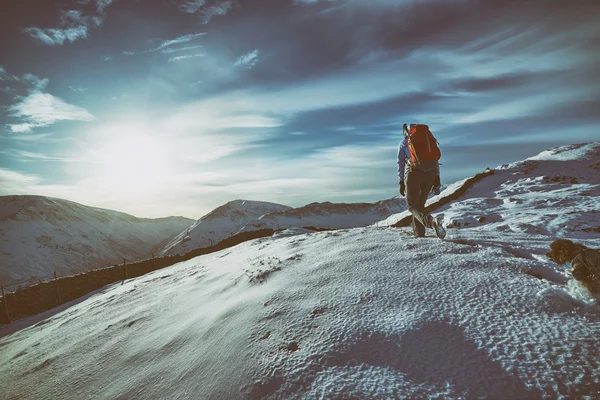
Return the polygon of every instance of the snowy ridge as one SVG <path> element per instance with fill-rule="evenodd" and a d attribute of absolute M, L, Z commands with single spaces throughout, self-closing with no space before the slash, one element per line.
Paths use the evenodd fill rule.
<path fill-rule="evenodd" d="M 476 229 L 493 229 L 501 232 L 538 233 L 561 237 L 588 238 L 587 233 L 600 232 L 600 219 L 598 201 L 600 194 L 600 143 L 594 143 L 563 146 L 548 150 L 525 160 L 500 166 L 496 169 L 494 174 L 476 183 L 455 202 L 435 210 L 433 214 L 441 218 L 446 228 L 469 227 Z M 446 196 L 452 196 L 468 179 L 464 179 L 451 185 L 438 196 L 431 197 L 427 204 L 431 204 Z M 410 214 L 406 212 L 394 215 L 376 225 L 380 226 L 390 226 Z"/>
<path fill-rule="evenodd" d="M 192 220 L 181 217 L 172 217 L 156 219 L 139 218 L 120 212 L 85 206 L 71 201 L 40 196 L 0 196 L 0 278 L 0 284 L 7 286 L 18 282 L 44 280 L 53 276 L 54 270 L 60 276 L 84 272 L 91 269 L 122 262 L 124 258 L 130 260 L 148 257 L 156 244 L 187 226 Z"/>
<path fill-rule="evenodd" d="M 597 248 L 600 232 L 594 231 L 600 206 L 600 143 L 558 148 L 524 161 L 499 168 L 495 174 L 476 183 L 461 199 L 436 211 L 452 228 L 444 242 L 431 235 L 415 239 L 410 228 L 369 227 L 256 239 L 222 251 L 198 257 L 103 290 L 41 322 L 0 339 L 0 375 L 6 378 L 0 388 L 0 398 L 39 399 L 189 398 L 298 399 L 329 398 L 425 398 L 448 399 L 492 398 L 513 399 L 597 398 L 600 394 L 600 307 L 597 299 L 569 276 L 569 265 L 556 265 L 543 257 L 556 236 L 568 237 Z"/>
<path fill-rule="evenodd" d="M 328 202 L 318 203 L 312 203 L 305 206 L 289 210 L 269 213 L 256 220 L 247 224 L 241 231 L 250 231 L 264 229 L 271 229 L 275 230 L 308 227 L 324 229 L 340 229 L 367 226 L 407 209 L 405 198 L 395 197 L 374 203 L 332 203 Z"/>
<path fill-rule="evenodd" d="M 223 205 L 215 209 L 169 240 L 160 252 L 163 255 L 184 254 L 192 250 L 213 245 L 239 232 L 248 223 L 266 214 L 279 211 L 292 209 L 290 207 L 279 204 L 259 201 L 239 200 L 234 200 Z"/>

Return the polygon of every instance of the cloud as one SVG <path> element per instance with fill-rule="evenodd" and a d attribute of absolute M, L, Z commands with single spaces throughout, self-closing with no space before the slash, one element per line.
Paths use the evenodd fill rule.
<path fill-rule="evenodd" d="M 216 0 L 186 0 L 178 6 L 180 11 L 190 14 L 199 14 L 203 23 L 206 24 L 215 16 L 224 16 L 232 7 L 232 1 Z"/>
<path fill-rule="evenodd" d="M 33 128 L 44 126 L 43 124 L 21 123 L 23 124 L 8 124 L 7 127 L 12 133 L 26 133 L 30 132 Z"/>
<path fill-rule="evenodd" d="M 173 57 L 168 60 L 170 62 L 174 62 L 183 60 L 191 58 L 200 57 L 204 56 L 206 54 L 200 53 L 198 54 L 194 54 L 179 56 Z"/>
<path fill-rule="evenodd" d="M 17 135 L 3 136 L 6 138 L 12 140 L 23 142 L 51 143 L 55 143 L 69 141 L 64 138 L 55 138 L 53 133 L 45 133 L 35 134 L 31 133 L 26 135 Z"/>
<path fill-rule="evenodd" d="M 59 46 L 67 42 L 71 43 L 79 39 L 86 39 L 88 32 L 88 26 L 84 24 L 78 26 L 61 29 L 42 29 L 35 27 L 26 28 L 25 32 L 38 41 L 39 43 L 51 46 Z"/>
<path fill-rule="evenodd" d="M 56 162 L 79 162 L 82 160 L 74 158 L 60 157 L 50 156 L 46 154 L 42 153 L 34 152 L 19 150 L 9 150 L 4 153 L 21 162 L 41 161 Z"/>
<path fill-rule="evenodd" d="M 0 168 L 0 195 L 9 195 L 29 193 L 36 193 L 30 189 L 30 188 L 42 182 L 42 179 L 35 175 L 30 175 L 11 170 Z"/>
<path fill-rule="evenodd" d="M 47 78 L 42 79 L 32 74 L 28 73 L 27 73 L 23 75 L 22 79 L 33 84 L 35 90 L 40 91 L 46 88 L 49 82 L 49 79 Z"/>
<path fill-rule="evenodd" d="M 201 33 L 190 34 L 182 36 L 172 39 L 162 41 L 159 45 L 153 48 L 147 50 L 137 51 L 124 51 L 123 54 L 128 55 L 132 55 L 148 53 L 159 51 L 164 54 L 169 54 L 180 51 L 185 51 L 199 48 L 204 47 L 200 45 L 196 46 L 189 46 L 178 48 L 172 48 L 175 46 L 191 42 L 200 38 L 206 34 L 206 32 L 199 32 Z"/>
<path fill-rule="evenodd" d="M 207 32 L 202 32 L 200 33 L 190 34 L 179 37 L 175 39 L 163 41 L 159 46 L 154 49 L 149 51 L 154 51 L 166 49 L 166 48 L 171 46 L 189 42 L 197 39 L 207 34 L 205 33 Z"/>
<path fill-rule="evenodd" d="M 69 85 L 68 88 L 73 91 L 77 92 L 81 92 L 82 93 L 88 90 L 87 88 L 78 87 L 74 87 Z"/>
<path fill-rule="evenodd" d="M 58 98 L 47 93 L 37 92 L 32 92 L 20 102 L 8 108 L 10 116 L 23 119 L 24 123 L 8 126 L 11 131 L 17 133 L 30 132 L 33 128 L 47 126 L 63 120 L 90 121 L 96 118 L 84 108 L 74 105 L 69 104 Z"/>
<path fill-rule="evenodd" d="M 17 76 L 9 74 L 6 70 L 1 64 L 0 67 L 0 81 L 2 82 L 19 81 L 19 79 Z"/>
<path fill-rule="evenodd" d="M 105 8 L 113 2 L 113 0 L 95 0 L 95 9 L 87 16 L 82 10 L 73 9 L 61 11 L 59 19 L 59 28 L 47 28 L 29 27 L 23 30 L 39 43 L 50 46 L 61 46 L 66 43 L 71 43 L 81 39 L 87 39 L 90 28 L 101 26 L 104 21 L 105 16 L 104 12 Z M 92 2 L 79 0 L 78 4 L 86 6 L 93 3 Z"/>
<path fill-rule="evenodd" d="M 178 7 L 180 11 L 192 14 L 197 12 L 205 5 L 206 1 L 204 0 L 186 0 L 182 3 Z"/>
<path fill-rule="evenodd" d="M 243 67 L 249 69 L 253 68 L 257 63 L 259 58 L 259 49 L 256 49 L 246 54 L 239 57 L 233 65 L 235 66 L 233 67 Z"/>
<path fill-rule="evenodd" d="M 205 46 L 201 45 L 198 45 L 196 46 L 189 46 L 177 48 L 166 48 L 159 50 L 164 54 L 172 54 L 172 53 L 185 51 L 192 50 L 196 50 Z"/>

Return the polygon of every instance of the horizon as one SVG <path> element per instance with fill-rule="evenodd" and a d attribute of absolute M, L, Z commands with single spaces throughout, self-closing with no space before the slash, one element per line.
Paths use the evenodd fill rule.
<path fill-rule="evenodd" d="M 408 2 L 343 0 L 175 0 L 171 1 L 89 0 L 53 1 L 30 0 L 6 7 L 0 31 L 0 195 L 40 195 L 118 211 L 145 218 L 183 216 L 196 219 L 234 198 L 270 202 L 296 207 L 315 202 L 374 202 L 398 195 L 396 156 L 403 123 L 427 123 L 441 145 L 441 181 L 447 185 L 486 169 L 528 158 L 556 145 L 597 141 L 600 123 L 597 74 L 600 57 L 595 48 L 600 39 L 600 30 L 595 17 L 600 8 L 596 1 L 578 1 L 576 7 L 558 0 L 507 3 L 499 0 L 452 2 Z"/>

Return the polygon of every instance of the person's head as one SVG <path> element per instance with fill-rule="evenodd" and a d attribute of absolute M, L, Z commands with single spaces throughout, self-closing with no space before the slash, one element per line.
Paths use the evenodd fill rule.
<path fill-rule="evenodd" d="M 545 254 L 549 259 L 559 264 L 564 264 L 565 262 L 569 262 L 575 258 L 579 253 L 587 248 L 586 246 L 576 243 L 566 239 L 558 239 L 550 244 L 551 251 Z"/>

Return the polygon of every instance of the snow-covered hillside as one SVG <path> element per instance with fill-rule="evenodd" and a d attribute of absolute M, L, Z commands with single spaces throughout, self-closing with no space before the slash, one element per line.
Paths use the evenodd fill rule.
<path fill-rule="evenodd" d="M 558 237 L 588 238 L 590 234 L 600 237 L 600 142 L 588 144 L 570 145 L 548 150 L 528 159 L 498 167 L 493 175 L 479 182 L 464 195 L 459 202 L 454 202 L 434 212 L 436 216 L 443 218 L 446 227 L 468 227 L 475 230 L 488 231 L 542 234 Z M 449 196 L 462 185 L 463 181 L 451 185 L 438 196 L 432 197 L 429 202 L 434 202 L 441 197 Z M 407 214 L 399 214 L 377 224 L 381 226 L 390 225 Z"/>
<path fill-rule="evenodd" d="M 293 228 L 310 227 L 328 229 L 337 229 L 366 226 L 406 210 L 407 206 L 404 198 L 397 197 L 373 203 L 313 203 L 298 208 L 266 214 L 257 220 L 249 223 L 242 230 L 249 231 L 263 229 L 271 229 L 276 230 Z"/>
<path fill-rule="evenodd" d="M 77 203 L 61 199 L 38 196 L 0 196 L 0 284 L 7 285 L 24 281 L 34 282 L 38 280 L 52 277 L 55 270 L 59 276 L 83 272 L 90 269 L 121 263 L 124 259 L 133 260 L 148 257 L 156 244 L 180 231 L 194 221 L 180 216 L 156 219 L 138 218 L 121 212 L 85 206 Z"/>
<path fill-rule="evenodd" d="M 210 246 L 237 233 L 248 223 L 268 213 L 290 209 L 291 207 L 279 204 L 259 201 L 239 200 L 233 200 L 215 209 L 194 223 L 186 229 L 168 240 L 160 252 L 163 255 L 184 254 L 194 249 Z"/>
<path fill-rule="evenodd" d="M 437 212 L 451 227 L 444 242 L 431 235 L 415 239 L 410 228 L 379 226 L 300 234 L 284 232 L 190 260 L 117 285 L 112 285 L 56 314 L 20 323 L 31 326 L 0 339 L 0 398 L 15 399 L 215 398 L 276 399 L 352 398 L 513 399 L 598 398 L 600 394 L 600 307 L 591 293 L 570 278 L 569 267 L 554 264 L 543 256 L 556 236 L 571 238 L 592 247 L 598 247 L 600 233 L 596 229 L 600 199 L 600 143 L 552 149 L 528 160 L 506 166 L 476 184 L 461 198 Z M 13 326 L 3 326 L 0 335 L 9 333 Z M 387 221 L 391 224 L 402 217 L 402 212 Z M 447 195 L 458 185 L 452 185 L 441 196 Z"/>

